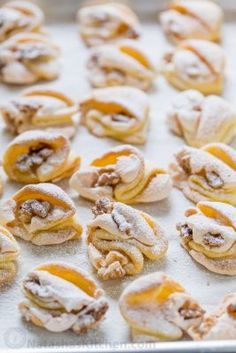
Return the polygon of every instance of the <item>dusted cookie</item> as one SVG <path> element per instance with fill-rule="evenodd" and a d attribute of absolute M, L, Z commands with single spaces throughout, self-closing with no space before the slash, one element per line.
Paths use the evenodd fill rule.
<path fill-rule="evenodd" d="M 170 2 L 169 9 L 161 13 L 160 18 L 161 24 L 166 35 L 172 42 L 177 43 L 186 39 L 201 39 L 213 41 L 220 41 L 221 37 L 221 31 L 223 19 L 223 11 L 215 2 L 206 0 L 205 1 L 193 0 L 174 0 Z"/>
<path fill-rule="evenodd" d="M 18 0 L 20 1 L 11 1 L 4 4 L 0 9 L 1 26 L 0 27 L 0 42 L 4 41 L 15 34 L 21 32 L 40 32 L 44 20 L 44 16 L 41 10 L 37 5 L 32 3 L 28 1 L 24 1 Z"/>
<path fill-rule="evenodd" d="M 19 96 L 1 104 L 0 107 L 0 112 L 3 118 L 8 131 L 13 134 L 16 135 L 28 130 L 40 129 L 44 129 L 51 132 L 60 132 L 71 138 L 75 133 L 76 129 L 79 106 L 66 95 L 56 90 L 40 88 L 32 88 L 25 91 Z"/>
<path fill-rule="evenodd" d="M 134 87 L 113 87 L 102 89 L 98 89 L 93 91 L 90 96 L 83 100 L 80 105 L 81 115 L 81 120 L 86 127 L 95 135 L 101 137 L 107 136 L 128 143 L 141 144 L 145 143 L 149 121 L 149 104 L 147 95 Z"/>
<path fill-rule="evenodd" d="M 19 254 L 20 250 L 18 245 L 16 241 L 12 235 L 7 229 L 0 225 L 0 286 L 12 281 L 16 274 L 16 266 L 15 262 Z"/>
<path fill-rule="evenodd" d="M 104 43 L 117 41 L 123 38 L 128 38 L 135 39 L 139 37 L 140 29 L 139 21 L 136 15 L 132 11 L 132 10 L 123 4 L 113 2 L 109 2 L 111 3 L 97 4 L 82 7 L 78 12 L 77 18 L 78 16 L 80 34 L 82 38 L 88 46 L 94 46 L 104 44 Z"/>
<path fill-rule="evenodd" d="M 234 149 L 224 144 L 218 143 L 213 143 L 205 146 L 200 149 L 185 146 L 176 154 L 174 162 L 170 166 L 170 171 L 175 186 L 181 190 L 187 198 L 196 203 L 205 200 L 224 202 L 236 206 L 236 153 Z"/>
<path fill-rule="evenodd" d="M 134 341 L 159 341 L 178 340 L 193 327 L 198 326 L 201 322 L 204 312 L 198 302 L 190 296 L 180 284 L 161 272 L 157 272 L 140 277 L 127 286 L 120 298 L 119 302 L 121 314 L 131 327 L 132 336 Z"/>
<path fill-rule="evenodd" d="M 102 88 L 110 86 L 120 86 L 122 85 L 133 86 L 142 90 L 147 90 L 151 87 L 156 74 L 156 69 L 149 54 L 145 50 L 141 44 L 131 40 L 120 41 L 117 45 L 105 45 L 92 50 L 87 64 L 88 70 L 88 74 L 91 85 L 96 88 Z"/>
<path fill-rule="evenodd" d="M 124 204 L 117 202 L 112 202 L 106 198 L 102 198 L 96 202 L 93 212 L 95 217 L 88 225 L 87 235 L 89 258 L 99 277 L 104 280 L 115 279 L 123 277 L 126 275 L 135 275 L 142 271 L 144 263 L 144 256 L 153 261 L 164 257 L 168 247 L 168 242 L 165 237 L 165 233 L 161 225 L 147 214 Z"/>
<path fill-rule="evenodd" d="M 161 200 L 169 196 L 172 186 L 170 175 L 163 169 L 158 168 L 155 164 L 145 159 L 139 150 L 132 146 L 128 145 L 123 145 L 114 148 L 100 157 L 92 161 L 89 167 L 75 173 L 70 180 L 71 187 L 77 191 L 82 196 L 90 200 L 96 201 L 101 197 L 107 197 L 114 200 L 129 204 L 141 202 L 153 202 Z"/>
<path fill-rule="evenodd" d="M 195 340 L 236 340 L 236 293 L 232 293 L 225 296 L 223 300 L 213 313 L 205 315 L 204 319 L 200 325 L 200 326 L 191 329 L 189 333 L 191 337 Z"/>
<path fill-rule="evenodd" d="M 184 138 L 189 145 L 196 147 L 200 147 L 212 142 L 217 142 L 230 143 L 235 135 L 236 125 L 236 112 L 230 104 L 221 97 L 211 95 L 211 96 L 204 97 L 200 92 L 193 90 L 188 90 L 177 94 L 167 112 L 167 118 L 170 129 L 176 134 Z"/>
<path fill-rule="evenodd" d="M 31 321 L 36 326 L 42 327 L 51 332 L 62 332 L 70 329 L 77 334 L 84 333 L 98 325 L 103 319 L 108 308 L 108 304 L 104 297 L 103 292 L 88 274 L 77 267 L 63 263 L 56 262 L 52 263 L 46 263 L 39 266 L 27 274 L 22 283 L 22 287 L 25 298 L 19 305 L 19 309 L 22 315 L 27 321 Z"/>
<path fill-rule="evenodd" d="M 21 33 L 15 35 L 4 42 L 0 46 L 0 60 L 1 64 L 0 69 L 0 81 L 10 84 L 31 84 L 43 80 L 51 80 L 56 79 L 59 75 L 59 62 L 58 64 L 59 49 L 51 40 L 44 35 L 33 33 Z"/>
<path fill-rule="evenodd" d="M 27 131 L 16 137 L 7 148 L 3 157 L 3 168 L 10 179 L 26 184 L 51 181 L 56 181 L 67 177 L 73 174 L 80 167 L 80 156 L 75 156 L 71 149 L 70 143 L 67 138 L 60 134 L 47 132 L 39 130 L 35 130 L 33 131 Z"/>
<path fill-rule="evenodd" d="M 53 184 L 42 183 L 37 185 L 32 184 L 24 187 L 17 192 L 8 200 L 3 201 L 0 208 L 0 223 L 4 225 L 13 235 L 19 237 L 36 245 L 44 245 L 59 244 L 72 239 L 79 239 L 82 232 L 82 227 L 78 222 L 76 216 L 76 209 L 74 203 L 66 193 L 60 188 Z"/>
<path fill-rule="evenodd" d="M 232 206 L 224 203 L 216 202 L 208 202 L 199 202 L 195 208 L 188 209 L 185 214 L 187 216 L 177 225 L 181 238 L 181 243 L 184 247 L 195 260 L 211 271 L 216 273 L 228 275 L 236 275 L 236 209 Z"/>
<path fill-rule="evenodd" d="M 175 87 L 180 90 L 193 89 L 198 90 L 204 94 L 221 94 L 223 87 L 224 76 L 225 56 L 221 47 L 214 43 L 203 40 L 187 40 L 182 42 L 174 49 L 166 53 L 163 58 L 162 65 L 162 71 L 167 80 Z"/>

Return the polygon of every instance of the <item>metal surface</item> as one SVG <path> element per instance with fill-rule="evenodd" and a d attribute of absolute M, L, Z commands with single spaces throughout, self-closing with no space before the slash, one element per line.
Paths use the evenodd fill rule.
<path fill-rule="evenodd" d="M 19 283 L 28 271 L 40 263 L 50 260 L 62 260 L 77 264 L 92 273 L 92 269 L 87 259 L 85 239 L 85 234 L 81 242 L 71 242 L 62 245 L 45 247 L 37 247 L 23 241 L 19 241 L 21 248 L 17 277 L 13 284 L 0 291 L 0 349 L 3 353 L 8 349 L 18 349 L 20 353 L 31 352 L 121 352 L 236 352 L 236 342 L 170 342 L 154 344 L 142 344 L 138 345 L 130 344 L 129 328 L 120 315 L 117 305 L 117 301 L 122 291 L 135 277 L 122 279 L 122 281 L 100 282 L 106 293 L 110 306 L 106 319 L 99 328 L 85 335 L 77 336 L 70 332 L 54 334 L 38 328 L 21 320 L 17 305 L 22 297 Z M 165 272 L 179 281 L 208 309 L 212 309 L 227 292 L 236 291 L 235 278 L 217 275 L 213 274 L 196 264 L 180 246 L 178 236 L 175 229 L 175 225 L 183 215 L 185 210 L 190 204 L 179 191 L 173 190 L 171 197 L 159 203 L 134 206 L 145 211 L 163 224 L 166 230 L 169 241 L 169 249 L 166 257 L 163 261 L 152 262 L 146 261 L 144 270 L 142 274 L 160 270 Z M 48 31 L 62 48 L 61 65 L 62 63 L 61 77 L 56 81 L 44 84 L 45 87 L 54 87 L 62 90 L 78 100 L 84 97 L 90 90 L 86 75 L 85 64 L 88 51 L 80 40 L 75 21 L 75 14 L 79 4 L 78 0 L 44 0 L 37 1 L 46 13 Z M 166 167 L 171 159 L 174 152 L 184 144 L 182 140 L 174 136 L 169 132 L 165 123 L 165 113 L 168 103 L 176 92 L 159 76 L 155 83 L 155 87 L 149 92 L 151 107 L 151 124 L 146 145 L 140 148 L 148 159 L 155 161 L 162 167 Z M 157 62 L 169 45 L 162 33 L 157 22 L 157 11 L 167 2 L 156 0 L 134 0 L 129 2 L 138 13 L 143 24 L 143 45 L 152 52 Z M 236 1 L 226 0 L 221 2 L 228 16 L 224 26 L 223 44 L 227 54 L 227 65 L 224 95 L 231 102 L 235 101 L 236 68 L 235 64 L 236 32 Z M 99 139 L 88 133 L 85 128 L 80 127 L 72 146 L 82 156 L 82 166 L 87 165 L 92 158 L 98 156 L 109 148 L 120 143 L 110 139 Z M 78 216 L 84 227 L 91 218 L 91 203 L 76 197 L 69 191 L 74 198 L 78 211 Z M 4 100 L 19 94 L 22 88 L 0 85 L 0 99 Z M 5 133 L 0 124 L 0 156 L 4 150 L 11 137 Z M 21 186 L 7 182 L 4 197 L 8 197 Z M 63 182 L 62 186 L 67 190 L 67 185 Z"/>

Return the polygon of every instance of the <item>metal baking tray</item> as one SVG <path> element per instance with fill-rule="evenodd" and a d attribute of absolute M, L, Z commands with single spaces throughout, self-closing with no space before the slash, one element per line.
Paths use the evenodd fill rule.
<path fill-rule="evenodd" d="M 194 342 L 190 341 L 168 342 L 153 344 L 132 344 L 129 335 L 129 328 L 119 313 L 117 301 L 122 291 L 135 277 L 126 278 L 120 281 L 99 282 L 105 291 L 110 307 L 104 322 L 97 329 L 83 335 L 78 336 L 70 332 L 56 334 L 48 332 L 23 321 L 17 308 L 18 303 L 22 296 L 19 283 L 24 275 L 31 269 L 41 263 L 51 260 L 61 260 L 70 262 L 78 265 L 92 273 L 92 268 L 88 261 L 84 234 L 82 242 L 69 242 L 62 245 L 43 247 L 38 247 L 19 240 L 21 254 L 18 264 L 18 272 L 15 281 L 9 286 L 1 290 L 0 297 L 0 352 L 11 350 L 22 352 L 121 352 L 236 352 L 236 341 L 218 342 Z M 212 309 L 225 294 L 236 290 L 235 278 L 213 274 L 201 267 L 181 248 L 176 230 L 175 225 L 183 215 L 184 211 L 190 204 L 179 191 L 174 189 L 169 199 L 157 203 L 134 206 L 145 211 L 163 224 L 166 230 L 169 241 L 169 248 L 166 258 L 161 261 L 153 262 L 146 261 L 142 275 L 155 271 L 163 271 L 182 283 L 207 309 Z M 88 51 L 80 39 L 75 19 L 75 14 L 80 4 L 78 0 L 42 0 L 37 2 L 42 8 L 46 15 L 46 26 L 52 36 L 62 49 L 61 63 L 62 67 L 60 79 L 43 85 L 47 87 L 55 87 L 70 95 L 78 101 L 90 91 L 90 87 L 86 78 L 85 64 Z M 157 77 L 154 88 L 149 93 L 151 105 L 151 125 L 149 131 L 147 144 L 140 148 L 147 157 L 162 166 L 166 168 L 173 154 L 184 142 L 170 133 L 165 123 L 165 112 L 168 104 L 175 93 L 174 89 L 169 86 L 162 77 Z M 159 27 L 157 16 L 159 10 L 167 5 L 167 1 L 151 0 L 130 0 L 129 4 L 138 14 L 142 22 L 143 30 L 142 41 L 144 46 L 151 50 L 157 62 L 166 49 L 170 46 Z M 236 70 L 235 62 L 236 38 L 236 0 L 223 0 L 219 1 L 226 12 L 222 44 L 227 54 L 227 65 L 224 95 L 229 101 L 234 102 L 235 98 Z M 87 132 L 84 127 L 79 127 L 77 135 L 73 141 L 73 145 L 82 157 L 82 165 L 87 165 L 92 158 L 98 156 L 109 148 L 120 144 L 114 140 L 97 138 Z M 69 191 L 77 206 L 79 219 L 85 228 L 87 222 L 91 217 L 91 203 L 76 197 Z M 13 86 L 0 85 L 0 99 L 4 100 L 19 94 L 22 88 Z M 11 137 L 5 133 L 0 122 L 0 157 Z M 6 182 L 4 197 L 8 197 L 21 186 L 14 183 Z M 63 182 L 62 186 L 66 189 L 67 185 Z"/>

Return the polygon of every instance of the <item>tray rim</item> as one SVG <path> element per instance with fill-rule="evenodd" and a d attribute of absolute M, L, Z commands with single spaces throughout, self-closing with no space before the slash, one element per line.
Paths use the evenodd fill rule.
<path fill-rule="evenodd" d="M 0 350 L 1 353 L 48 353 L 84 353 L 82 352 L 91 353 L 143 353 L 141 352 L 150 353 L 200 353 L 214 353 L 235 353 L 236 347 L 236 340 L 229 341 L 228 340 L 220 341 L 178 341 L 154 343 L 137 343 L 105 344 L 86 345 L 64 346 L 41 347 L 33 348 L 7 349 Z"/>

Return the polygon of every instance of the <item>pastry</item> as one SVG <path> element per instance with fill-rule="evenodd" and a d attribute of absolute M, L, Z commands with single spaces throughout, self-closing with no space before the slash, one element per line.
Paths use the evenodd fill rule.
<path fill-rule="evenodd" d="M 205 1 L 193 0 L 174 0 L 170 2 L 169 9 L 161 13 L 160 18 L 162 27 L 166 35 L 172 42 L 177 43 L 186 39 L 202 39 L 212 41 L 220 41 L 221 37 L 221 31 L 223 19 L 223 11 L 215 2 L 206 0 Z"/>
<path fill-rule="evenodd" d="M 190 296 L 180 284 L 161 272 L 157 272 L 140 277 L 127 286 L 120 298 L 119 303 L 121 314 L 130 326 L 133 340 L 136 341 L 159 341 L 178 340 L 192 328 L 198 326 L 203 318 L 204 312 L 198 302 Z"/>
<path fill-rule="evenodd" d="M 223 50 L 216 44 L 208 41 L 195 39 L 197 40 L 187 40 L 182 42 L 174 49 L 167 52 L 164 56 L 162 62 L 162 71 L 167 80 L 175 87 L 180 90 L 193 89 L 198 90 L 204 94 L 220 94 L 223 89 L 225 58 Z"/>
<path fill-rule="evenodd" d="M 31 84 L 41 80 L 52 80 L 57 78 L 59 74 L 59 63 L 58 65 L 59 48 L 48 38 L 44 35 L 33 33 L 19 33 L 4 41 L 0 46 L 0 80 L 5 83 L 12 84 Z"/>
<path fill-rule="evenodd" d="M 127 41 L 122 41 L 115 45 L 106 45 L 95 48 L 92 50 L 88 60 L 88 75 L 91 85 L 96 88 L 103 88 L 109 86 L 119 86 L 123 85 L 132 86 L 144 90 L 148 90 L 152 84 L 156 74 L 154 65 L 150 56 L 146 51 L 141 44 L 131 40 L 125 40 Z"/>
<path fill-rule="evenodd" d="M 52 133 L 40 130 L 34 130 L 32 131 L 26 131 L 15 138 L 8 146 L 3 156 L 3 168 L 10 179 L 26 184 L 50 181 L 56 181 L 67 177 L 73 174 L 80 166 L 80 156 L 75 156 L 71 149 L 70 142 L 66 137 L 58 133 Z"/>
<path fill-rule="evenodd" d="M 66 95 L 56 90 L 40 88 L 32 88 L 25 91 L 19 96 L 1 104 L 0 107 L 0 113 L 5 123 L 7 130 L 14 135 L 17 135 L 27 130 L 42 129 L 55 132 L 61 132 L 69 138 L 75 136 L 79 106 Z"/>
<path fill-rule="evenodd" d="M 183 137 L 189 145 L 196 147 L 200 147 L 212 142 L 217 142 L 230 143 L 234 137 L 236 126 L 236 112 L 230 104 L 222 98 L 214 95 L 204 97 L 200 92 L 193 90 L 188 90 L 177 94 L 167 112 L 167 118 L 170 129 L 177 135 Z"/>
<path fill-rule="evenodd" d="M 26 321 L 30 321 L 37 326 L 42 327 L 51 332 L 61 332 L 71 330 L 77 334 L 84 333 L 100 324 L 104 317 L 108 308 L 107 300 L 104 297 L 103 292 L 89 275 L 76 266 L 59 262 L 43 264 L 30 271 L 23 280 L 22 287 L 25 298 L 19 304 L 19 310 Z"/>
<path fill-rule="evenodd" d="M 177 225 L 181 238 L 181 243 L 183 246 L 196 261 L 211 271 L 217 273 L 227 275 L 236 275 L 236 210 L 233 206 L 224 203 L 204 201 L 197 204 L 196 208 L 190 208 L 186 211 L 184 219 Z"/>
<path fill-rule="evenodd" d="M 82 38 L 88 46 L 94 46 L 104 44 L 104 43 L 117 41 L 123 38 L 128 38 L 135 39 L 139 37 L 140 33 L 140 28 L 139 21 L 137 17 L 132 10 L 123 4 L 113 2 L 108 3 L 98 4 L 83 7 L 78 11 L 78 15 L 77 15 L 80 27 L 80 34 Z"/>
<path fill-rule="evenodd" d="M 204 319 L 199 326 L 191 329 L 189 333 L 194 340 L 236 340 L 236 293 L 231 293 L 226 295 L 223 300 L 213 313 L 205 315 Z"/>
<path fill-rule="evenodd" d="M 83 123 L 94 135 L 102 137 L 107 136 L 127 143 L 142 144 L 146 142 L 146 138 L 149 121 L 149 104 L 147 96 L 144 92 L 132 87 L 112 87 L 108 88 L 94 90 L 91 95 L 82 101 L 80 105 L 81 115 L 81 120 Z"/>
<path fill-rule="evenodd" d="M 123 145 L 114 148 L 91 162 L 90 166 L 82 170 L 75 173 L 70 180 L 71 187 L 77 191 L 82 196 L 90 200 L 95 201 L 101 197 L 108 197 L 109 199 L 119 201 L 128 204 L 143 202 L 153 202 L 161 200 L 169 196 L 172 186 L 170 175 L 163 169 L 158 168 L 155 164 L 145 159 L 139 150 L 132 146 L 128 145 Z"/>
<path fill-rule="evenodd" d="M 234 149 L 222 143 L 213 143 L 205 146 L 200 149 L 185 146 L 176 154 L 174 162 L 170 164 L 170 171 L 175 186 L 181 190 L 185 196 L 194 202 L 204 201 L 206 200 L 213 201 L 226 202 L 236 207 L 236 153 Z"/>
<path fill-rule="evenodd" d="M 36 245 L 44 245 L 59 244 L 72 239 L 79 239 L 82 232 L 82 227 L 78 222 L 76 216 L 76 209 L 74 203 L 66 193 L 59 187 L 53 184 L 42 183 L 40 184 L 31 184 L 24 187 L 18 191 L 9 199 L 2 202 L 0 209 L 0 223 L 4 225 L 13 235 L 19 237 Z"/>
<path fill-rule="evenodd" d="M 1 21 L 0 34 L 0 42 L 4 41 L 15 34 L 21 32 L 41 32 L 41 27 L 44 21 L 44 16 L 41 10 L 37 5 L 31 2 L 18 0 L 20 1 L 11 1 L 4 4 L 0 9 L 0 17 Z"/>
<path fill-rule="evenodd" d="M 19 247 L 16 241 L 12 235 L 7 229 L 0 225 L 0 286 L 12 281 L 16 274 L 16 266 L 15 262 L 20 252 Z"/>
<path fill-rule="evenodd" d="M 87 236 L 89 258 L 99 277 L 104 280 L 115 279 L 123 277 L 126 275 L 136 275 L 142 271 L 144 263 L 144 256 L 153 261 L 162 258 L 166 253 L 168 246 L 168 242 L 165 237 L 165 233 L 161 225 L 147 214 L 124 204 L 117 202 L 112 202 L 107 198 L 101 198 L 96 202 L 95 206 L 92 210 L 95 217 L 88 225 Z"/>

